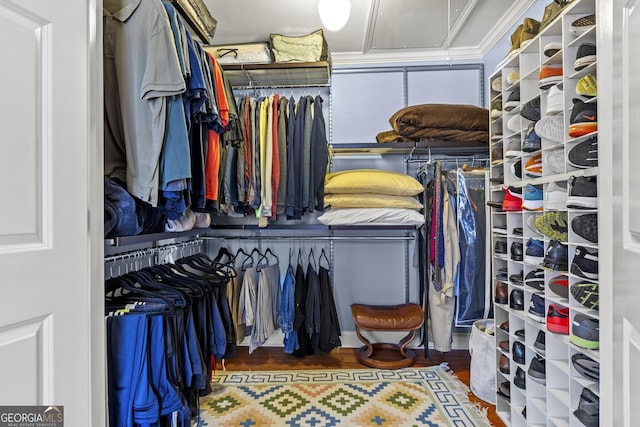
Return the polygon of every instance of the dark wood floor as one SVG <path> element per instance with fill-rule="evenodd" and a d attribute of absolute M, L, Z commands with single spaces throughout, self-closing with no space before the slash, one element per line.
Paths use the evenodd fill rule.
<path fill-rule="evenodd" d="M 230 370 L 275 370 L 298 369 L 310 370 L 317 369 L 344 369 L 367 368 L 358 362 L 355 356 L 356 349 L 348 348 L 337 348 L 328 354 L 314 355 L 300 358 L 285 354 L 281 347 L 261 347 L 257 349 L 249 356 L 247 347 L 238 347 L 238 353 L 234 359 L 225 360 L 225 369 Z M 416 351 L 417 355 L 416 367 L 422 367 L 431 366 L 446 362 L 458 378 L 468 386 L 470 381 L 470 353 L 466 350 L 456 350 L 446 353 L 442 353 L 431 350 L 433 363 L 424 357 L 423 351 Z M 494 406 L 479 399 L 470 393 L 469 399 L 487 409 L 490 422 L 495 426 L 504 427 L 504 423 L 498 418 Z M 223 369 L 219 361 L 216 369 Z"/>

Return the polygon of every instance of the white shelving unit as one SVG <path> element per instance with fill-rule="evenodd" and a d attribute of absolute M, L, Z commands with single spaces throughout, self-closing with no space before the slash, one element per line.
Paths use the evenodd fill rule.
<path fill-rule="evenodd" d="M 524 293 L 524 310 L 511 309 L 509 304 L 495 304 L 495 321 L 497 326 L 509 321 L 509 332 L 496 327 L 496 390 L 505 382 L 510 382 L 510 397 L 506 398 L 498 391 L 496 409 L 499 416 L 508 426 L 583 426 L 582 422 L 574 415 L 584 387 L 599 395 L 599 384 L 579 374 L 572 363 L 572 355 L 582 353 L 599 363 L 599 351 L 580 347 L 570 341 L 570 336 L 549 331 L 545 323 L 534 320 L 526 314 L 533 294 L 538 293 L 545 298 L 545 315 L 550 304 L 569 308 L 570 321 L 579 313 L 598 319 L 598 311 L 586 308 L 570 295 L 565 299 L 549 289 L 549 280 L 561 275 L 567 277 L 569 285 L 585 281 L 596 283 L 566 271 L 544 270 L 544 291 L 509 280 L 521 271 L 523 276 L 541 267 L 532 262 L 511 260 L 511 244 L 522 243 L 522 253 L 526 251 L 528 239 L 533 238 L 544 242 L 545 255 L 551 239 L 537 234 L 526 225 L 530 218 L 550 211 L 546 205 L 542 211 L 505 211 L 492 207 L 491 219 L 492 241 L 492 269 L 494 290 L 500 281 L 507 283 L 510 297 L 512 291 L 518 289 Z M 545 66 L 563 66 L 563 103 L 564 129 L 569 126 L 573 98 L 581 98 L 575 93 L 576 82 L 587 73 L 597 74 L 597 62 L 579 71 L 574 71 L 574 64 L 579 46 L 597 41 L 595 28 L 577 36 L 570 31 L 570 24 L 580 17 L 595 13 L 597 0 L 575 0 L 563 10 L 561 15 L 489 78 L 489 84 L 499 78 L 502 82 L 502 91 L 491 90 L 491 100 L 502 99 L 503 113 L 500 118 L 490 119 L 491 139 L 491 200 L 498 203 L 504 199 L 504 186 L 524 190 L 528 184 L 541 186 L 544 192 L 552 182 L 565 185 L 574 176 L 598 176 L 598 167 L 583 169 L 575 168 L 567 162 L 567 154 L 578 143 L 597 134 L 597 132 L 578 138 L 570 138 L 566 131 L 562 143 L 542 139 L 541 150 L 533 152 L 523 152 L 521 156 L 506 158 L 506 148 L 513 140 L 525 142 L 527 127 L 531 122 L 520 115 L 522 105 L 540 96 L 541 116 L 545 117 L 549 89 L 540 89 L 538 85 L 540 69 Z M 571 224 L 574 217 L 588 213 L 597 213 L 597 210 L 567 209 L 568 240 L 564 242 L 568 249 L 568 267 L 572 264 L 577 247 L 581 246 L 597 251 L 598 245 L 584 240 L 573 232 Z M 521 389 L 514 385 L 514 377 L 518 366 L 526 372 L 537 354 L 545 358 L 546 384 L 539 384 L 526 375 L 526 389 Z M 539 153 L 542 157 L 542 177 L 527 178 L 524 166 L 529 159 Z M 560 149 L 565 160 L 562 171 L 552 173 L 546 154 Z M 525 364 L 519 364 L 513 360 L 513 345 L 517 340 L 525 346 Z M 504 104 L 514 90 L 520 91 L 520 104 L 510 111 L 504 111 Z M 545 56 L 543 47 L 552 41 L 561 43 L 561 50 L 550 57 Z M 505 353 L 510 359 L 510 374 L 503 374 L 499 369 L 499 357 Z M 545 352 L 541 353 L 534 345 L 539 332 L 544 330 Z M 506 242 L 507 253 L 495 253 L 496 242 Z M 512 166 L 521 161 L 522 179 L 513 174 Z M 509 339 L 509 353 L 499 348 L 498 343 Z M 507 78 L 515 72 L 519 72 L 519 80 L 507 82 Z M 524 329 L 524 337 L 515 332 Z M 517 125 L 509 129 L 510 120 Z M 514 233 L 516 228 L 522 229 L 522 233 Z M 585 102 L 597 102 L 596 97 Z"/>

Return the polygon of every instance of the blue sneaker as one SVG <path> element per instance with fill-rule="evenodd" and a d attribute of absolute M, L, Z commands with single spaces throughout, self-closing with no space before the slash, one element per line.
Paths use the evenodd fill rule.
<path fill-rule="evenodd" d="M 523 196 L 522 209 L 533 211 L 543 211 L 543 193 L 542 186 L 536 186 L 529 184 L 525 188 Z"/>
<path fill-rule="evenodd" d="M 541 149 L 541 139 L 535 131 L 535 123 L 530 123 L 527 129 L 524 142 L 522 145 L 522 151 L 527 152 L 533 152 Z"/>
<path fill-rule="evenodd" d="M 537 239 L 529 238 L 526 244 L 526 249 L 524 259 L 525 262 L 532 265 L 537 265 L 541 264 L 544 259 L 544 245 L 542 241 Z"/>

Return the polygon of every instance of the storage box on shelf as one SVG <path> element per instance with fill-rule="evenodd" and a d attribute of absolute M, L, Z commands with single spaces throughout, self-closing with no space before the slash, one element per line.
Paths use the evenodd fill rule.
<path fill-rule="evenodd" d="M 597 277 L 592 269 L 597 263 L 597 207 L 588 201 L 586 206 L 567 206 L 566 201 L 575 177 L 597 176 L 597 131 L 591 133 L 597 125 L 573 126 L 574 99 L 580 99 L 580 110 L 597 116 L 597 67 L 592 47 L 596 42 L 596 29 L 576 30 L 570 25 L 579 18 L 595 12 L 595 0 L 576 0 L 566 7 L 562 14 L 489 79 L 502 79 L 503 112 L 500 123 L 492 119 L 491 200 L 497 203 L 512 196 L 506 193 L 521 191 L 527 210 L 511 210 L 491 209 L 494 285 L 505 282 L 509 299 L 505 304 L 495 303 L 496 325 L 508 322 L 510 330 L 496 333 L 497 401 L 497 414 L 509 425 L 582 425 L 575 414 L 584 388 L 598 395 L 598 362 L 597 339 L 574 335 L 578 330 L 575 321 L 597 320 Z M 587 256 L 591 265 L 586 273 L 571 267 L 574 262 Z M 524 345 L 524 360 L 515 361 L 513 346 L 517 343 Z M 543 215 L 547 222 L 546 234 L 541 234 L 535 220 Z M 509 355 L 508 375 L 500 371 L 500 357 Z M 589 152 L 588 160 L 574 161 L 579 148 Z M 539 119 L 550 129 L 558 128 L 555 132 L 537 132 Z M 510 397 L 500 396 L 506 380 L 510 381 Z M 511 305 L 514 290 L 523 306 Z M 540 362 L 544 364 L 547 379 L 539 378 Z M 510 354 L 499 346 L 508 339 Z M 563 262 L 552 263 L 555 251 Z M 517 386 L 524 374 L 525 387 Z M 502 147 L 502 158 L 493 152 Z M 564 224 L 567 232 L 556 234 Z M 491 91 L 492 100 L 498 96 L 497 91 Z M 573 359 L 579 360 L 580 373 Z M 535 115 L 538 105 L 540 117 Z"/>

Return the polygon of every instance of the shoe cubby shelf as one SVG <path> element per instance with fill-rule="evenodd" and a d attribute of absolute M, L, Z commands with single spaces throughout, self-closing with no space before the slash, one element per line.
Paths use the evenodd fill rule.
<path fill-rule="evenodd" d="M 584 389 L 599 395 L 599 383 L 595 380 L 600 359 L 595 336 L 589 336 L 589 327 L 599 316 L 597 309 L 597 194 L 593 194 L 597 186 L 597 124 L 580 124 L 574 113 L 597 112 L 597 92 L 588 92 L 591 98 L 584 97 L 590 75 L 597 76 L 596 52 L 585 54 L 596 41 L 596 27 L 578 31 L 571 27 L 577 19 L 595 13 L 596 0 L 575 0 L 567 5 L 558 17 L 505 62 L 489 79 L 491 104 L 501 102 L 502 112 L 493 112 L 490 121 L 491 145 L 490 185 L 492 254 L 492 282 L 494 286 L 494 317 L 497 325 L 508 325 L 508 331 L 496 328 L 496 412 L 508 426 L 583 426 L 575 414 Z M 509 359 L 509 370 L 504 371 L 504 357 Z M 515 348 L 525 359 L 515 360 Z M 581 100 L 575 112 L 573 98 Z M 519 210 L 522 203 L 532 210 Z M 507 341 L 509 350 L 499 347 Z"/>

